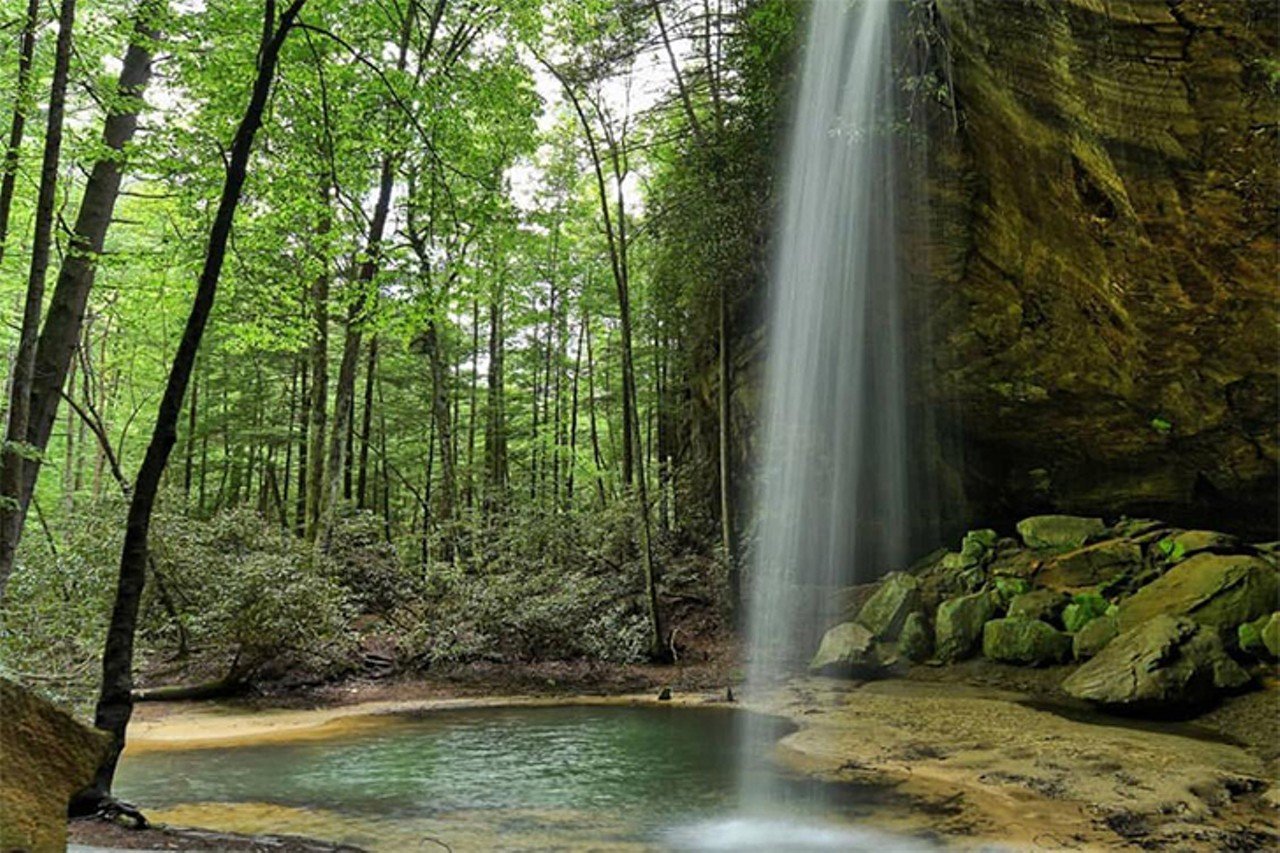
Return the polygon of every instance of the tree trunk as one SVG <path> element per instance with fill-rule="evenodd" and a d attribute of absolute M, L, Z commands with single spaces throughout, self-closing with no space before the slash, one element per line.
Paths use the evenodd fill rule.
<path fill-rule="evenodd" d="M 34 53 L 39 14 L 40 0 L 29 0 L 19 40 L 19 54 L 12 120 L 0 176 L 0 263 L 3 260 L 13 197 L 14 193 L 27 112 L 30 83 L 30 74 Z"/>
<path fill-rule="evenodd" d="M 198 412 L 199 392 L 199 378 L 198 371 L 193 371 L 195 374 L 192 382 L 190 403 L 188 407 L 188 414 L 187 433 L 185 441 L 184 478 L 183 480 L 184 499 L 189 501 L 194 471 L 194 452 Z"/>
<path fill-rule="evenodd" d="M 309 416 L 306 428 L 301 470 L 305 471 L 305 481 L 299 481 L 299 500 L 305 495 L 305 516 L 301 525 L 307 542 L 315 542 L 318 533 L 325 492 L 325 446 L 328 397 L 328 341 L 330 280 L 327 257 L 321 257 L 322 268 L 312 283 L 311 298 L 312 337 L 309 356 L 310 368 L 310 392 L 308 407 Z M 322 212 L 316 231 L 322 238 L 329 233 L 331 225 L 328 184 L 321 186 Z"/>
<path fill-rule="evenodd" d="M 143 0 L 135 21 L 135 35 L 127 51 L 118 82 L 115 104 L 124 104 L 123 111 L 109 114 L 104 125 L 103 144 L 110 152 L 96 162 L 83 191 L 81 205 L 46 314 L 45 322 L 36 347 L 26 443 L 41 452 L 46 448 L 71 360 L 81 337 L 85 308 L 118 194 L 123 162 L 121 152 L 134 135 L 141 98 L 151 74 L 151 47 L 158 35 L 155 24 L 166 7 L 164 0 Z M 22 480 L 13 529 L 20 531 L 41 464 L 38 457 L 22 465 Z M 0 561 L 0 593 L 12 565 Z"/>
<path fill-rule="evenodd" d="M 465 504 L 468 510 L 473 509 L 475 485 L 474 462 L 475 455 L 478 395 L 478 369 L 480 315 L 478 299 L 473 299 L 471 360 L 472 372 L 470 388 L 469 414 L 467 444 L 467 478 L 465 498 Z"/>
<path fill-rule="evenodd" d="M 368 466 L 374 395 L 375 377 L 377 366 L 378 339 L 375 334 L 370 341 L 363 399 L 362 424 L 360 435 L 360 449 L 356 495 L 358 508 L 363 509 L 367 508 L 366 495 L 368 480 Z"/>
<path fill-rule="evenodd" d="M 436 517 L 437 524 L 442 526 L 441 559 L 451 562 L 454 554 L 453 531 L 451 527 L 454 520 L 455 471 L 451 453 L 452 443 L 449 407 L 447 378 L 443 348 L 435 321 L 428 323 L 425 339 L 432 379 L 432 417 L 440 451 L 441 479 Z"/>
<path fill-rule="evenodd" d="M 58 172 L 60 160 L 67 83 L 76 0 L 61 0 L 54 69 L 49 98 L 47 123 L 24 308 L 17 351 L 12 374 L 6 438 L 0 456 L 0 600 L 7 584 L 25 516 L 21 510 L 24 469 L 37 463 L 25 446 L 28 437 L 37 341 L 47 273 L 52 244 Z"/>
<path fill-rule="evenodd" d="M 305 538 L 308 515 L 308 478 L 309 458 L 308 454 L 310 438 L 309 430 L 312 404 L 308 381 L 310 365 L 306 358 L 301 358 L 299 366 L 300 381 L 299 386 L 300 405 L 299 424 L 297 478 L 295 501 L 295 520 L 294 525 L 295 535 Z"/>
<path fill-rule="evenodd" d="M 718 376 L 719 384 L 718 405 L 719 459 L 719 487 L 722 545 L 723 554 L 728 580 L 730 604 L 735 621 L 741 607 L 741 581 L 736 561 L 734 546 L 734 533 L 731 480 L 731 442 L 732 438 L 730 418 L 731 386 L 731 360 L 727 296 L 726 289 L 722 284 L 719 302 L 719 331 Z"/>
<path fill-rule="evenodd" d="M 486 514 L 492 514 L 505 500 L 505 491 L 507 480 L 507 449 L 505 415 L 504 374 L 504 341 L 502 301 L 505 296 L 502 275 L 497 278 L 490 301 L 489 322 L 489 341 L 488 392 L 485 438 L 486 478 L 484 499 Z"/>
<path fill-rule="evenodd" d="M 607 498 L 604 480 L 604 463 L 600 443 L 596 409 L 596 399 L 594 379 L 594 362 L 590 330 L 590 318 L 584 307 L 583 323 L 587 357 L 588 397 L 589 429 L 596 472 L 596 480 L 599 503 L 601 508 L 606 506 Z"/>
<path fill-rule="evenodd" d="M 126 728 L 132 712 L 133 648 L 139 607 L 146 578 L 149 530 L 156 493 L 176 437 L 176 428 L 190 376 L 214 301 L 235 213 L 246 174 L 254 137 L 262 121 L 282 44 L 306 0 L 295 0 L 275 22 L 275 0 L 267 0 L 263 40 L 258 55 L 258 66 L 249 104 L 233 138 L 226 174 L 192 308 L 168 376 L 148 447 L 138 474 L 130 502 L 116 595 L 103 656 L 102 686 L 95 713 L 95 726 L 111 734 L 111 745 L 88 792 L 77 797 L 80 805 L 100 803 L 110 795 L 115 769 L 125 741 Z"/>

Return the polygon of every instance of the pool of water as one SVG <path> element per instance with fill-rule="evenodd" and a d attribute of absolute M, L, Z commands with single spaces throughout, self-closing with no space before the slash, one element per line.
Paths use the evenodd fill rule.
<path fill-rule="evenodd" d="M 782 779 L 784 817 L 743 814 L 735 806 L 739 771 L 735 742 L 741 715 L 722 710 L 663 707 L 581 707 L 439 710 L 415 716 L 387 716 L 325 739 L 127 753 L 117 775 L 116 794 L 149 809 L 156 820 L 237 831 L 304 834 L 379 850 L 598 849 L 920 849 L 916 845 L 861 829 L 856 824 L 875 798 L 822 796 L 812 783 Z M 775 773 L 761 760 L 747 769 L 756 773 Z"/>

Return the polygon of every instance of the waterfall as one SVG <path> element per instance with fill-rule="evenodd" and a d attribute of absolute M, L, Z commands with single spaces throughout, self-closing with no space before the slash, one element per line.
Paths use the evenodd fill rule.
<path fill-rule="evenodd" d="M 814 651 L 823 630 L 837 620 L 837 589 L 904 566 L 910 525 L 905 349 L 896 235 L 895 108 L 892 32 L 895 12 L 893 0 L 816 0 L 810 14 L 784 175 L 767 320 L 767 367 L 763 413 L 763 454 L 756 497 L 755 542 L 749 564 L 747 689 L 757 695 L 784 675 L 795 673 Z M 745 805 L 753 810 L 777 800 L 777 792 L 756 790 L 749 773 L 744 776 Z M 768 752 L 767 735 L 746 724 L 744 753 Z"/>

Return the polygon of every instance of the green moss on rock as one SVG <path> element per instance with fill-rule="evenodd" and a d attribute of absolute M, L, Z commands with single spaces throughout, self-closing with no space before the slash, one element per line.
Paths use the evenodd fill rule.
<path fill-rule="evenodd" d="M 1017 524 L 1017 530 L 1027 547 L 1039 550 L 1069 550 L 1082 547 L 1090 538 L 1103 534 L 1107 529 L 1101 518 L 1088 518 L 1065 515 L 1043 515 L 1025 518 Z"/>
<path fill-rule="evenodd" d="M 1274 610 L 1278 591 L 1277 570 L 1262 559 L 1248 555 L 1225 555 L 1201 553 L 1185 560 L 1120 604 L 1119 623 L 1122 631 L 1128 631 L 1161 614 L 1185 615 L 1202 624 L 1233 632 L 1239 624 L 1251 621 Z"/>
<path fill-rule="evenodd" d="M 1070 656 L 1072 645 L 1070 637 L 1041 620 L 1014 617 L 988 621 L 983 627 L 982 647 L 984 656 L 995 661 L 1033 665 L 1046 665 L 1065 661 Z"/>
<path fill-rule="evenodd" d="M 950 662 L 962 659 L 972 654 L 981 637 L 983 626 L 995 613 L 996 609 L 992 595 L 983 592 L 951 598 L 939 605 L 935 621 L 935 633 L 937 656 L 944 661 Z"/>

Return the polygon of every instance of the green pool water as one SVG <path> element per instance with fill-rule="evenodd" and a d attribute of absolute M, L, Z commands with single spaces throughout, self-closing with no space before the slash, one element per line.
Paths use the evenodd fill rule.
<path fill-rule="evenodd" d="M 720 849 L 769 848 L 767 832 L 778 831 L 794 841 L 795 830 L 750 824 L 751 817 L 734 813 L 740 768 L 735 747 L 740 715 L 721 710 L 653 707 L 524 708 L 433 711 L 419 716 L 388 716 L 377 725 L 327 739 L 127 754 L 120 767 L 115 791 L 122 797 L 150 808 L 161 821 L 241 831 L 303 834 L 379 849 L 537 849 L 715 848 L 735 836 L 743 843 Z M 808 783 L 788 782 L 779 788 L 795 799 L 783 810 L 811 818 L 816 801 Z M 845 822 L 857 816 L 857 802 L 847 802 L 834 809 Z M 853 849 L 848 837 L 814 847 Z M 771 772 L 761 760 L 750 771 Z M 732 814 L 732 823 L 714 822 Z M 861 849 L 887 849 L 879 843 Z M 828 803 L 816 810 L 834 811 Z"/>

